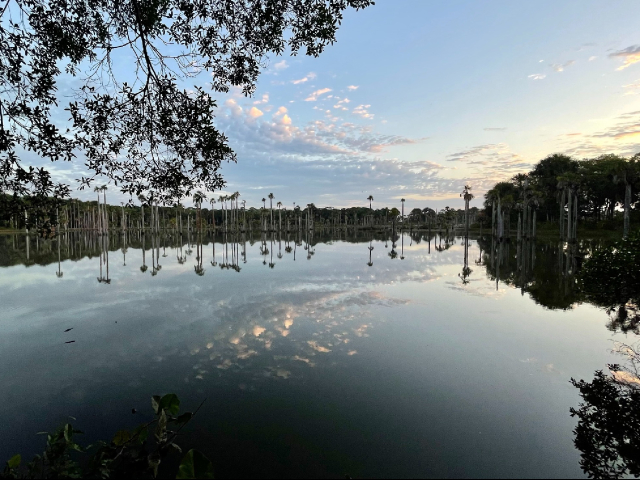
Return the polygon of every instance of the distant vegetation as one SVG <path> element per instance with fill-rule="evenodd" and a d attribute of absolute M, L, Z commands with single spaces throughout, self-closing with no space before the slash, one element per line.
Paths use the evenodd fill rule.
<path fill-rule="evenodd" d="M 494 210 L 499 206 L 506 214 L 506 223 L 517 222 L 518 213 L 528 209 L 537 213 L 538 220 L 557 224 L 559 233 L 564 231 L 567 238 L 567 228 L 572 219 L 594 228 L 612 229 L 623 226 L 625 236 L 629 233 L 630 225 L 639 221 L 638 204 L 640 200 L 640 153 L 629 159 L 615 155 L 605 155 L 592 159 L 577 160 L 565 155 L 554 154 L 540 161 L 529 173 L 516 175 L 509 181 L 499 182 L 485 194 L 484 209 L 482 218 L 486 225 L 490 225 Z"/>

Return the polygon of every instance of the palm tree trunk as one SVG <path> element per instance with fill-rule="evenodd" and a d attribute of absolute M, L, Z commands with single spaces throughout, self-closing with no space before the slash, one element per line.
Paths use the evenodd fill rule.
<path fill-rule="evenodd" d="M 566 189 L 563 189 L 562 192 L 559 211 L 559 224 L 560 240 L 564 239 L 564 229 L 565 205 L 565 201 Z"/>
<path fill-rule="evenodd" d="M 625 190 L 624 215 L 624 221 L 623 238 L 627 238 L 629 233 L 630 223 L 630 207 L 632 192 L 632 187 L 630 183 L 627 183 Z"/>
<path fill-rule="evenodd" d="M 571 189 L 569 191 L 568 206 L 567 229 L 567 240 L 570 241 L 572 240 L 572 231 L 573 227 L 572 223 L 573 205 L 573 193 Z"/>

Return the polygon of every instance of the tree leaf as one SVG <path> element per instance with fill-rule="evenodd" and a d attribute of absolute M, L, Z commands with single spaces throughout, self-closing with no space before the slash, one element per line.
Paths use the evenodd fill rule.
<path fill-rule="evenodd" d="M 180 403 L 180 401 L 176 394 L 167 394 L 162 397 L 159 404 L 159 408 L 166 410 L 169 414 L 174 415 L 178 414 Z"/>
<path fill-rule="evenodd" d="M 132 437 L 136 437 L 137 435 L 137 443 L 142 444 L 147 440 L 148 436 L 148 430 L 147 426 L 143 424 L 143 425 L 138 426 L 134 431 Z"/>
<path fill-rule="evenodd" d="M 71 442 L 72 441 L 73 433 L 73 429 L 71 425 L 72 424 L 66 424 L 63 431 L 64 433 L 64 437 L 67 442 Z"/>
<path fill-rule="evenodd" d="M 167 437 L 167 419 L 166 414 L 164 409 L 161 409 L 160 418 L 159 418 L 155 434 L 155 436 L 158 442 L 164 442 Z"/>
<path fill-rule="evenodd" d="M 213 479 L 214 475 L 213 466 L 210 460 L 200 452 L 192 449 L 184 456 L 180 464 L 178 473 L 176 477 L 178 479 Z"/>
<path fill-rule="evenodd" d="M 131 435 L 129 431 L 125 430 L 119 430 L 115 435 L 112 440 L 112 441 L 116 446 L 120 446 L 130 441 L 131 437 Z"/>
<path fill-rule="evenodd" d="M 18 454 L 12 457 L 7 463 L 8 467 L 12 469 L 18 468 L 21 462 L 21 456 L 22 455 Z"/>
<path fill-rule="evenodd" d="M 158 395 L 153 395 L 151 401 L 153 410 L 155 414 L 158 414 L 159 412 L 159 406 L 161 399 L 162 398 Z"/>

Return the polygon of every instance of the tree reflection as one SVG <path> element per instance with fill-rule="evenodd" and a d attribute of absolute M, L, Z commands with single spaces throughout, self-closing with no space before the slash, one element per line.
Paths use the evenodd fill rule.
<path fill-rule="evenodd" d="M 621 478 L 631 476 L 640 477 L 640 381 L 638 369 L 640 365 L 640 356 L 636 348 L 619 343 L 614 351 L 625 357 L 625 365 L 608 365 L 610 375 L 606 375 L 603 371 L 596 371 L 594 378 L 591 382 L 571 380 L 572 384 L 579 389 L 583 401 L 577 409 L 570 408 L 571 416 L 578 418 L 578 424 L 574 430 L 574 444 L 581 453 L 580 467 L 591 478 Z"/>
<path fill-rule="evenodd" d="M 640 231 L 620 241 L 608 246 L 602 246 L 594 251 L 590 258 L 585 262 L 580 277 L 585 296 L 588 301 L 604 308 L 611 317 L 608 328 L 613 331 L 620 330 L 624 333 L 632 332 L 638 335 L 639 331 L 640 315 L 638 306 L 640 302 Z"/>

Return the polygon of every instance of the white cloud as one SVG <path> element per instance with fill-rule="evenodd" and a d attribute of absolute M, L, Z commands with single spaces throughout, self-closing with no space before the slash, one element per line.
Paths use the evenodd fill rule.
<path fill-rule="evenodd" d="M 566 68 L 574 64 L 575 62 L 574 60 L 570 60 L 562 64 L 555 64 L 549 65 L 557 72 L 563 72 L 565 68 Z"/>
<path fill-rule="evenodd" d="M 595 60 L 599 57 L 595 56 L 590 56 L 592 57 L 589 57 L 588 61 L 590 61 L 590 62 Z"/>
<path fill-rule="evenodd" d="M 263 115 L 263 112 L 257 108 L 255 107 L 253 107 L 249 110 L 248 115 L 253 118 L 257 118 Z"/>
<path fill-rule="evenodd" d="M 269 102 L 269 95 L 268 93 L 263 95 L 261 100 L 253 101 L 254 105 L 265 104 Z"/>
<path fill-rule="evenodd" d="M 535 80 L 541 80 L 547 77 L 546 76 L 545 74 L 533 74 L 528 76 L 528 78 Z"/>
<path fill-rule="evenodd" d="M 317 101 L 318 97 L 324 94 L 332 91 L 332 89 L 328 88 L 324 88 L 315 91 L 311 93 L 309 97 L 304 100 L 307 101 Z"/>
<path fill-rule="evenodd" d="M 372 119 L 374 116 L 374 114 L 369 113 L 367 109 L 372 105 L 358 105 L 352 112 L 352 113 L 360 116 L 363 118 Z"/>
<path fill-rule="evenodd" d="M 624 64 L 616 70 L 622 70 L 627 68 L 633 64 L 640 62 L 640 45 L 633 45 L 622 50 L 609 54 L 609 58 L 620 58 L 624 60 Z"/>
<path fill-rule="evenodd" d="M 350 103 L 350 101 L 348 98 L 340 99 L 338 97 L 335 98 L 339 100 L 338 101 L 334 106 L 333 108 L 337 109 L 348 110 L 343 104 Z"/>
<path fill-rule="evenodd" d="M 237 116 L 241 115 L 243 111 L 243 110 L 234 99 L 230 98 L 225 101 L 224 106 L 230 109 L 232 115 Z"/>
<path fill-rule="evenodd" d="M 289 65 L 287 64 L 286 60 L 282 60 L 274 65 L 274 69 L 277 71 L 280 71 L 285 69 L 288 68 Z"/>
<path fill-rule="evenodd" d="M 287 113 L 288 111 L 286 107 L 282 106 L 278 108 L 278 110 L 274 113 L 273 117 L 276 117 Z"/>
<path fill-rule="evenodd" d="M 360 87 L 358 86 L 351 85 L 346 88 L 350 91 L 352 91 L 356 90 Z"/>
<path fill-rule="evenodd" d="M 316 78 L 316 74 L 313 72 L 311 72 L 304 77 L 300 79 L 290 81 L 294 84 L 299 84 L 304 83 L 310 80 L 312 80 Z"/>

